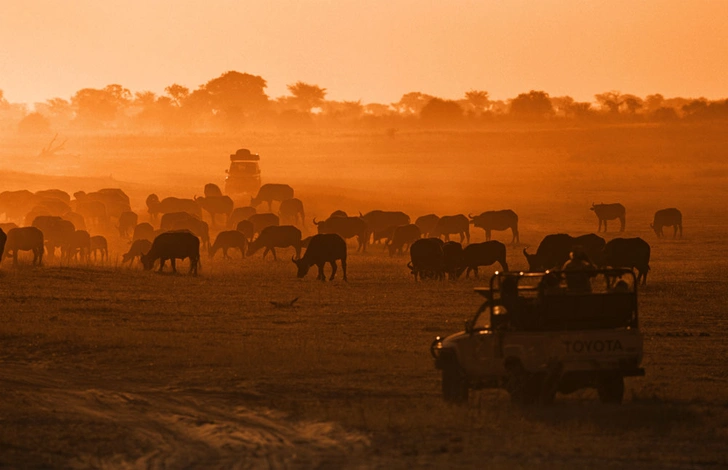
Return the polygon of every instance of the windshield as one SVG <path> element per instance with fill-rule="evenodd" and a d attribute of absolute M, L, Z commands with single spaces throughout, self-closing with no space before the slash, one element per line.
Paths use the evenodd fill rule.
<path fill-rule="evenodd" d="M 230 173 L 239 174 L 257 174 L 259 171 L 258 162 L 248 162 L 242 161 L 244 162 L 232 162 L 230 168 Z"/>

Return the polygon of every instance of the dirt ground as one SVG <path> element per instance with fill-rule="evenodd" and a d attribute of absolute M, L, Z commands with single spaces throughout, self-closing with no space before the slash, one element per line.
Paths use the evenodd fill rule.
<path fill-rule="evenodd" d="M 523 132 L 385 134 L 250 134 L 235 136 L 106 136 L 69 138 L 69 154 L 54 161 L 36 162 L 36 141 L 11 138 L 0 156 L 1 190 L 61 188 L 70 191 L 120 186 L 131 196 L 134 209 L 145 217 L 144 199 L 149 192 L 189 197 L 201 193 L 204 182 L 220 182 L 230 152 L 243 145 L 261 153 L 264 181 L 292 183 L 307 209 L 306 232 L 315 231 L 309 220 L 339 208 L 355 214 L 376 208 L 405 210 L 412 216 L 513 208 L 521 218 L 521 245 L 508 247 L 508 261 L 514 269 L 526 269 L 523 247 L 534 249 L 545 234 L 563 232 L 575 235 L 596 231 L 597 219 L 588 209 L 592 202 L 622 202 L 627 208 L 627 231 L 620 235 L 612 225 L 604 238 L 642 236 L 653 248 L 648 284 L 640 293 L 640 324 L 645 337 L 645 378 L 627 378 L 625 401 L 621 406 L 601 405 L 592 389 L 558 397 L 549 407 L 518 407 L 501 391 L 473 391 L 467 406 L 449 406 L 440 399 L 440 379 L 427 349 L 435 336 L 459 331 L 480 303 L 473 289 L 485 280 L 414 283 L 406 267 L 407 257 L 390 258 L 380 245 L 361 255 L 350 244 L 349 281 L 317 282 L 313 273 L 296 280 L 290 249 L 279 253 L 279 262 L 261 257 L 203 260 L 199 277 L 186 276 L 187 261 L 177 275 L 148 272 L 119 264 L 128 244 L 108 229 L 111 260 L 86 264 L 49 261 L 35 269 L 25 257 L 17 270 L 8 259 L 0 266 L 0 468 L 725 468 L 728 464 L 728 353 L 726 307 L 728 276 L 726 198 L 728 167 L 724 161 L 727 137 L 718 128 L 662 128 L 567 129 Z M 655 209 L 675 206 L 684 212 L 685 236 L 681 239 L 657 239 L 649 227 Z M 293 308 L 279 308 L 270 303 L 298 299 Z M 497 239 L 508 243 L 510 233 L 494 232 Z M 483 241 L 483 231 L 475 229 L 473 241 Z"/>

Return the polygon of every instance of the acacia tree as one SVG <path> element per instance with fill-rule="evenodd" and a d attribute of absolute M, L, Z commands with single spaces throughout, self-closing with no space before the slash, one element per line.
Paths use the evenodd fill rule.
<path fill-rule="evenodd" d="M 510 111 L 514 116 L 528 118 L 542 118 L 547 116 L 553 114 L 553 107 L 550 99 L 548 93 L 541 91 L 536 91 L 532 90 L 528 93 L 522 93 L 512 100 L 510 104 Z"/>
<path fill-rule="evenodd" d="M 474 110 L 477 115 L 483 114 L 488 108 L 490 102 L 489 98 L 489 94 L 487 91 L 471 90 L 465 93 L 465 100 L 470 107 Z"/>
<path fill-rule="evenodd" d="M 424 107 L 428 102 L 434 98 L 433 96 L 419 92 L 411 92 L 403 95 L 399 101 L 391 105 L 399 114 L 406 115 L 419 115 Z"/>
<path fill-rule="evenodd" d="M 111 84 L 102 89 L 85 88 L 78 91 L 71 99 L 71 103 L 75 111 L 76 120 L 83 125 L 95 127 L 100 127 L 112 124 L 122 116 L 125 109 L 129 104 L 131 100 L 131 92 L 127 89 L 117 84 Z"/>
<path fill-rule="evenodd" d="M 423 107 L 420 116 L 423 121 L 431 124 L 444 125 L 454 125 L 459 124 L 463 116 L 463 110 L 457 102 L 450 100 L 445 100 L 438 98 L 433 98 Z"/>
<path fill-rule="evenodd" d="M 297 108 L 298 110 L 306 113 L 310 113 L 312 109 L 321 107 L 324 102 L 326 94 L 326 89 L 318 86 L 305 83 L 301 81 L 299 81 L 292 85 L 287 85 L 287 87 L 292 96 L 284 98 L 284 102 Z"/>
<path fill-rule="evenodd" d="M 197 107 L 207 101 L 211 107 L 213 112 L 220 115 L 230 123 L 239 122 L 247 117 L 264 112 L 268 108 L 269 99 L 264 90 L 268 84 L 262 77 L 234 71 L 229 71 L 214 79 L 209 81 L 197 91 L 193 93 Z M 188 98 L 192 98 L 191 94 Z"/>

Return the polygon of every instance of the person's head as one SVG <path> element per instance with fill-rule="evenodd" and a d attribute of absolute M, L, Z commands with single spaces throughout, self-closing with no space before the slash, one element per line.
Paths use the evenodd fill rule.
<path fill-rule="evenodd" d="M 570 253 L 570 259 L 576 261 L 589 262 L 589 259 L 587 255 L 582 246 L 578 245 L 573 247 Z"/>

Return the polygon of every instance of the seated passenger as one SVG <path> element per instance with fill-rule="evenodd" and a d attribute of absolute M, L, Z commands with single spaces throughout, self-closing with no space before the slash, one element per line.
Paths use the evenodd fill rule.
<path fill-rule="evenodd" d="M 591 292 L 591 282 L 590 280 L 593 275 L 594 267 L 583 250 L 575 246 L 573 250 L 570 254 L 570 259 L 566 262 L 562 268 L 565 273 L 567 283 L 567 287 L 570 292 Z"/>

